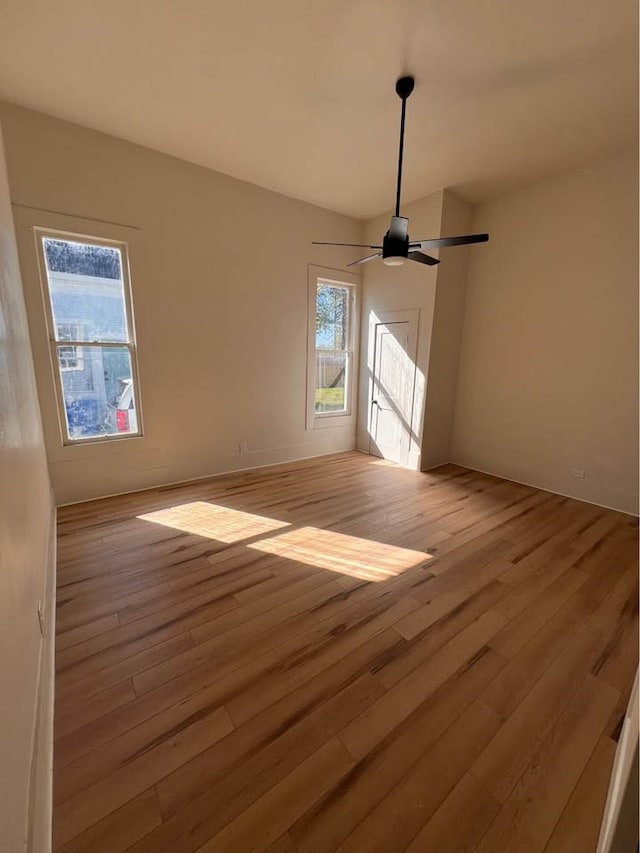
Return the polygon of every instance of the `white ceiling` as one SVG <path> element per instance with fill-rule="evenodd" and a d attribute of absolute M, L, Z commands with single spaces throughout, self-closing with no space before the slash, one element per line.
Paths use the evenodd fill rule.
<path fill-rule="evenodd" d="M 368 217 L 391 208 L 394 198 L 399 106 L 393 83 L 402 71 L 418 78 L 408 106 L 404 200 L 411 201 L 448 185 L 474 200 L 633 144 L 637 136 L 637 0 L 257 0 L 0 0 L 0 98 L 160 150 L 279 192 L 358 217 Z"/>

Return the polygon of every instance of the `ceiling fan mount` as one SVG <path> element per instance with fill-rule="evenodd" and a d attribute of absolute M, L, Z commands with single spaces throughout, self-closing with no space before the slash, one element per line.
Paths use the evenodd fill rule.
<path fill-rule="evenodd" d="M 396 81 L 395 89 L 400 98 L 405 99 L 409 97 L 413 91 L 415 84 L 415 78 L 411 76 L 403 76 Z"/>
<path fill-rule="evenodd" d="M 489 234 L 479 234 L 411 241 L 408 234 L 408 218 L 400 216 L 400 210 L 406 110 L 406 103 L 415 86 L 414 76 L 401 76 L 396 82 L 395 89 L 402 102 L 401 113 L 395 212 L 391 219 L 390 226 L 383 238 L 382 245 L 350 244 L 312 241 L 316 245 L 326 245 L 368 248 L 378 250 L 372 254 L 351 263 L 347 266 L 358 265 L 381 257 L 387 266 L 399 266 L 410 260 L 429 265 L 437 265 L 440 260 L 425 253 L 422 249 L 434 249 L 488 241 Z"/>

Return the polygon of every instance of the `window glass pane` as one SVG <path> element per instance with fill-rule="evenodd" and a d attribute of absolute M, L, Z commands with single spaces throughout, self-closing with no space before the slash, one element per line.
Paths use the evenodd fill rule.
<path fill-rule="evenodd" d="M 316 374 L 315 407 L 316 413 L 339 412 L 346 410 L 346 404 L 345 383 L 347 371 L 347 352 L 338 350 L 316 350 Z"/>
<path fill-rule="evenodd" d="M 130 354 L 127 347 L 105 347 L 92 345 L 80 347 L 58 346 L 57 350 L 64 400 L 64 407 L 69 437 L 73 439 L 90 438 L 135 433 L 139 432 Z M 70 367 L 70 362 L 74 363 L 75 367 Z"/>
<path fill-rule="evenodd" d="M 61 239 L 43 238 L 43 245 L 47 268 L 47 275 L 56 340 L 128 341 L 122 271 L 122 255 L 118 248 L 82 243 Z"/>
<path fill-rule="evenodd" d="M 318 283 L 316 305 L 316 349 L 342 350 L 347 348 L 348 330 L 349 292 L 347 288 Z"/>

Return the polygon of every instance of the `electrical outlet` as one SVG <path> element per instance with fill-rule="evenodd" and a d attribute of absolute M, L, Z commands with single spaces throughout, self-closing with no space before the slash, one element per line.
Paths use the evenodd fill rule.
<path fill-rule="evenodd" d="M 239 444 L 239 452 L 240 454 L 244 454 L 248 453 L 248 446 L 246 441 L 240 441 Z"/>
<path fill-rule="evenodd" d="M 45 634 L 45 628 L 44 611 L 43 607 L 42 602 L 38 602 L 37 608 L 37 612 L 40 631 L 42 637 L 44 638 Z"/>
<path fill-rule="evenodd" d="M 584 469 L 576 468 L 571 468 L 569 472 L 572 477 L 579 479 L 586 479 L 586 473 Z"/>

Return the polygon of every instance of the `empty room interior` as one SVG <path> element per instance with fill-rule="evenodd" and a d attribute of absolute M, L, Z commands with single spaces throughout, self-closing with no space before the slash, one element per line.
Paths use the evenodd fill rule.
<path fill-rule="evenodd" d="M 0 9 L 0 845 L 1 853 L 472 853 L 638 853 L 638 10 L 636 1 L 407 0 L 111 0 L 3 0 Z"/>

